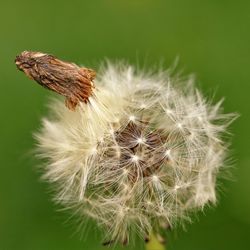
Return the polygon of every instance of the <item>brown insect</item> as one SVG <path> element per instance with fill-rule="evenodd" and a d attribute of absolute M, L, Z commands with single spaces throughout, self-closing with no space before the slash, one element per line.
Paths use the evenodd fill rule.
<path fill-rule="evenodd" d="M 15 62 L 19 70 L 23 71 L 30 79 L 34 80 L 44 87 L 66 97 L 65 104 L 70 110 L 74 110 L 77 105 L 81 102 L 88 103 L 88 98 L 92 95 L 94 87 L 93 81 L 96 75 L 94 71 L 90 69 L 80 67 L 73 63 L 65 62 L 58 59 L 52 55 L 47 54 L 46 53 L 25 51 L 16 57 Z"/>

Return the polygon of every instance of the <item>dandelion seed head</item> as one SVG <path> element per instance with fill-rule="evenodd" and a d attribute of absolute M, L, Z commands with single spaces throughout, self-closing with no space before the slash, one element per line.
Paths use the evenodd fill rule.
<path fill-rule="evenodd" d="M 234 115 L 221 113 L 220 103 L 212 106 L 193 85 L 166 73 L 162 73 L 158 75 L 136 74 L 132 67 L 128 67 L 123 65 L 117 66 L 109 64 L 97 78 L 95 83 L 96 88 L 88 103 L 79 105 L 74 112 L 67 109 L 61 100 L 54 101 L 51 105 L 53 116 L 43 120 L 43 125 L 40 131 L 36 136 L 39 156 L 48 162 L 44 167 L 44 177 L 56 187 L 55 194 L 55 200 L 66 208 L 74 210 L 80 221 L 85 221 L 85 217 L 90 217 L 103 227 L 107 239 L 122 241 L 129 239 L 133 228 L 144 237 L 153 229 L 157 231 L 162 223 L 172 225 L 189 217 L 190 211 L 201 209 L 207 204 L 216 202 L 216 182 L 218 173 L 225 161 L 227 145 L 223 141 L 223 136 Z"/>

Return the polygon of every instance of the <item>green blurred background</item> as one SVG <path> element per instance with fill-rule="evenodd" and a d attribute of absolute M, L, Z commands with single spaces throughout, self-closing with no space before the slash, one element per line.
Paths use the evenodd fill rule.
<path fill-rule="evenodd" d="M 215 101 L 225 96 L 225 112 L 239 112 L 242 116 L 230 127 L 234 136 L 232 142 L 234 165 L 232 171 L 234 181 L 224 181 L 224 190 L 221 194 L 219 205 L 214 209 L 207 209 L 206 214 L 201 213 L 193 224 L 187 225 L 186 230 L 178 229 L 168 235 L 168 250 L 209 250 L 250 249 L 250 156 L 249 152 L 250 106 L 250 1 L 210 0 L 93 0 L 86 1 L 80 0 L 7 1 L 1 0 L 0 5 L 0 72 L 1 146 L 0 203 L 0 250 L 79 250 L 106 249 L 101 246 L 100 234 L 93 224 L 87 233 L 77 234 L 73 223 L 67 221 L 68 215 L 55 211 L 59 208 L 51 202 L 47 184 L 41 182 L 36 166 L 40 164 L 30 152 L 35 145 L 31 134 L 40 127 L 40 118 L 48 113 L 45 105 L 50 94 L 17 70 L 14 64 L 14 57 L 23 50 L 42 51 L 56 55 L 60 58 L 97 69 L 101 61 L 106 58 L 115 59 L 124 59 L 129 62 L 148 68 L 161 62 L 164 67 L 170 66 L 178 55 L 180 68 L 186 75 L 195 71 L 199 86 L 209 97 L 216 90 Z M 126 249 L 138 249 L 138 246 L 130 246 Z"/>

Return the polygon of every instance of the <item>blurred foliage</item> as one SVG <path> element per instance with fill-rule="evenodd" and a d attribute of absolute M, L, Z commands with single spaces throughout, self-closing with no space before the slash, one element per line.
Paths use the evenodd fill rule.
<path fill-rule="evenodd" d="M 48 92 L 32 82 L 15 69 L 14 57 L 23 50 L 33 50 L 51 53 L 63 59 L 97 69 L 103 59 L 122 59 L 145 68 L 157 65 L 168 67 L 179 57 L 179 69 L 182 69 L 184 74 L 195 72 L 200 87 L 210 98 L 216 90 L 214 101 L 225 96 L 225 112 L 236 111 L 242 115 L 231 127 L 231 131 L 234 135 L 232 142 L 232 155 L 234 166 L 232 173 L 234 181 L 224 181 L 219 203 L 216 209 L 206 209 L 206 215 L 200 214 L 194 223 L 186 226 L 186 231 L 179 229 L 168 234 L 168 250 L 188 249 L 216 250 L 249 249 L 250 241 L 250 163 L 249 144 L 250 112 L 249 100 L 250 86 L 250 2 L 246 0 L 233 1 L 229 0 L 101 0 L 86 1 L 82 0 L 48 0 L 38 1 L 18 0 L 0 2 L 0 25 L 1 29 L 0 50 L 0 85 L 1 129 L 0 158 L 1 162 L 0 189 L 0 250 L 78 250 L 104 249 L 100 241 L 101 235 L 92 223 L 87 233 L 76 233 L 75 224 L 67 221 L 68 215 L 56 211 L 57 209 L 50 200 L 48 185 L 39 181 L 39 173 L 36 166 L 40 164 L 33 156 L 34 141 L 31 134 L 39 128 L 41 117 L 47 113 L 46 105 L 48 98 Z M 126 249 L 139 249 L 132 245 Z M 118 246 L 113 249 L 123 249 Z"/>

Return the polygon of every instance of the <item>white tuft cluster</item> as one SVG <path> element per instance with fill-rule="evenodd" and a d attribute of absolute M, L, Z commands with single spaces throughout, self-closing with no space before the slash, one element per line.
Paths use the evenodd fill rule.
<path fill-rule="evenodd" d="M 45 171 L 44 177 L 56 187 L 55 200 L 67 208 L 74 210 L 83 222 L 85 216 L 93 218 L 101 227 L 105 228 L 106 236 L 109 240 L 128 242 L 132 231 L 136 231 L 145 238 L 151 230 L 158 231 L 162 225 L 172 225 L 181 218 L 187 218 L 189 212 L 195 209 L 201 209 L 209 202 L 216 203 L 215 187 L 216 183 L 216 177 L 225 158 L 226 144 L 220 139 L 233 116 L 220 113 L 220 103 L 212 106 L 203 98 L 200 92 L 193 87 L 193 79 L 185 80 L 173 77 L 167 72 L 154 75 L 135 73 L 132 67 L 126 66 L 116 66 L 109 64 L 96 81 L 96 88 L 93 95 L 87 104 L 81 103 L 75 112 L 68 110 L 62 101 L 56 101 L 51 105 L 53 116 L 49 119 L 44 119 L 41 131 L 36 135 L 40 156 L 48 161 Z"/>

